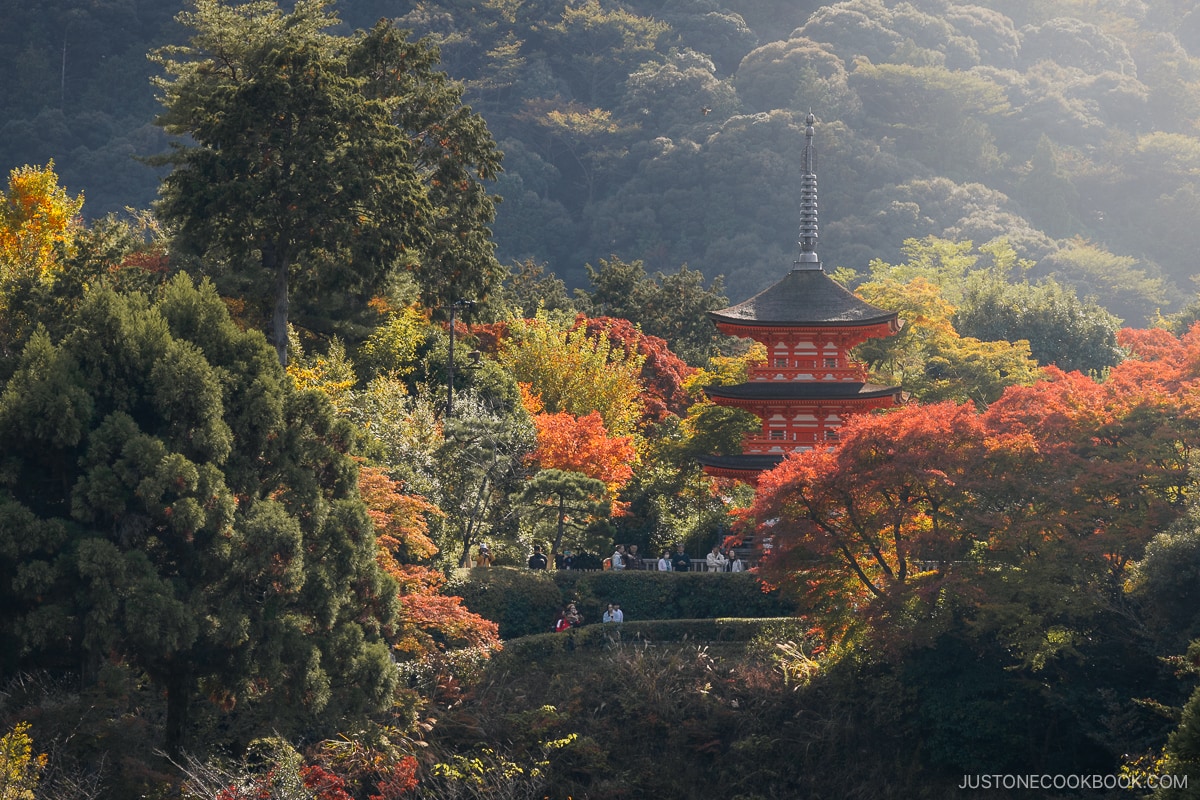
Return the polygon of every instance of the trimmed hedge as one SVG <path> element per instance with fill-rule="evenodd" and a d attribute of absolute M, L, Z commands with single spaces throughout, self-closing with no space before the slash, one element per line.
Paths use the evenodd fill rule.
<path fill-rule="evenodd" d="M 690 620 L 724 618 L 776 618 L 794 615 L 796 608 L 778 592 L 764 592 L 756 577 L 749 573 L 673 573 L 649 571 L 585 571 L 569 570 L 546 572 L 512 568 L 495 567 L 463 571 L 449 583 L 445 592 L 463 597 L 464 604 L 472 611 L 498 623 L 503 640 L 550 631 L 561 609 L 569 602 L 575 602 L 586 623 L 599 622 L 608 602 L 620 603 L 628 623 L 649 620 Z"/>
<path fill-rule="evenodd" d="M 781 640 L 802 641 L 806 635 L 807 625 L 796 617 L 765 619 L 696 619 L 654 620 L 608 624 L 587 625 L 560 633 L 547 633 L 528 636 L 506 642 L 503 650 L 492 659 L 513 659 L 518 664 L 580 649 L 600 649 L 620 643 L 632 644 L 645 643 L 650 644 L 691 641 L 698 643 L 725 642 L 749 642 L 764 633 Z"/>
<path fill-rule="evenodd" d="M 553 630 L 554 621 L 564 605 L 561 591 L 550 572 L 501 567 L 486 567 L 460 571 L 447 583 L 443 593 L 460 596 L 468 609 L 498 624 L 500 638 L 505 639 Z"/>

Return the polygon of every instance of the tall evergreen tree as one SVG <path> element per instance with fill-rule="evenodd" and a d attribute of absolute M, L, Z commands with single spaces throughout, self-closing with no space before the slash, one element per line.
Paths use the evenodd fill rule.
<path fill-rule="evenodd" d="M 200 257 L 209 270 L 218 266 L 232 291 L 250 295 L 271 309 L 271 336 L 282 364 L 287 360 L 287 327 L 294 297 L 300 310 L 324 316 L 346 316 L 364 305 L 400 268 L 416 271 L 426 304 L 435 307 L 461 296 L 485 294 L 501 278 L 487 232 L 494 206 L 479 182 L 497 173 L 500 157 L 481 119 L 460 103 L 461 89 L 436 70 L 437 51 L 426 42 L 407 42 L 404 33 L 383 22 L 369 32 L 343 37 L 326 32 L 338 22 L 327 0 L 300 0 L 288 14 L 268 0 L 233 6 L 221 0 L 196 0 L 195 11 L 180 14 L 179 20 L 195 32 L 188 45 L 157 50 L 155 58 L 168 75 L 158 81 L 165 110 L 157 121 L 167 132 L 192 139 L 161 159 L 175 168 L 164 180 L 158 212 L 176 226 L 180 250 Z"/>
<path fill-rule="evenodd" d="M 397 679 L 383 635 L 396 617 L 396 585 L 377 568 L 374 530 L 356 489 L 356 467 L 346 453 L 352 434 L 319 393 L 295 391 L 261 334 L 239 330 L 210 284 L 197 288 L 182 274 L 165 287 L 160 301 L 99 289 L 88 295 L 66 337 L 55 343 L 44 333 L 33 336 L 0 399 L 0 601 L 6 611 L 0 621 L 3 672 L 34 666 L 83 670 L 86 681 L 111 657 L 140 667 L 167 696 L 166 742 L 170 750 L 182 745 L 195 696 L 202 684 L 211 699 L 261 710 L 277 732 L 329 729 L 333 716 L 388 708 Z"/>

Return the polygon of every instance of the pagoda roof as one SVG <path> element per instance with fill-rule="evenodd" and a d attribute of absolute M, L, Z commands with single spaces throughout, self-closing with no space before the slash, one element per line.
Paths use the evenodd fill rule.
<path fill-rule="evenodd" d="M 831 278 L 820 268 L 801 267 L 792 270 L 779 282 L 741 303 L 709 313 L 714 322 L 753 326 L 863 326 L 887 323 L 897 319 L 898 313 L 886 311 L 863 301 Z"/>
<path fill-rule="evenodd" d="M 783 461 L 784 455 L 745 454 L 721 456 L 715 455 L 699 456 L 698 461 L 702 466 L 720 470 L 725 470 L 757 473 L 771 470 Z"/>
<path fill-rule="evenodd" d="M 711 397 L 720 397 L 734 399 L 773 400 L 864 399 L 900 395 L 902 390 L 898 387 L 890 387 L 860 382 L 820 381 L 754 381 L 730 386 L 711 385 L 703 390 Z"/>

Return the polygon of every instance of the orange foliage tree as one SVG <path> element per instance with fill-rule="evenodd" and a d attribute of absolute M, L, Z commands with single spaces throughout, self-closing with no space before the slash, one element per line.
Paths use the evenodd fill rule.
<path fill-rule="evenodd" d="M 632 436 L 610 436 L 599 413 L 594 412 L 578 417 L 565 412 L 534 414 L 532 418 L 537 432 L 537 447 L 528 459 L 543 469 L 555 469 L 580 473 L 603 482 L 610 495 L 614 497 L 633 474 L 636 453 Z"/>
<path fill-rule="evenodd" d="M 379 467 L 361 466 L 359 488 L 377 532 L 379 565 L 399 583 L 401 605 L 397 626 L 392 638 L 394 651 L 405 660 L 430 659 L 435 663 L 442 653 L 467 648 L 490 651 L 499 647 L 498 625 L 467 610 L 459 597 L 441 594 L 445 580 L 441 573 L 417 562 L 427 561 L 439 550 L 428 535 L 427 517 L 442 512 L 423 498 L 403 492 L 403 486 Z"/>
<path fill-rule="evenodd" d="M 565 412 L 551 413 L 534 413 L 532 418 L 537 434 L 537 447 L 527 460 L 541 469 L 527 485 L 523 497 L 538 506 L 538 511 L 550 511 L 556 522 L 556 533 L 551 545 L 551 555 L 560 551 L 568 516 L 575 515 L 583 527 L 597 515 L 620 514 L 624 509 L 614 500 L 632 476 L 637 453 L 631 436 L 610 436 L 599 413 L 594 412 L 578 417 Z M 526 393 L 526 405 L 532 412 L 541 405 Z"/>

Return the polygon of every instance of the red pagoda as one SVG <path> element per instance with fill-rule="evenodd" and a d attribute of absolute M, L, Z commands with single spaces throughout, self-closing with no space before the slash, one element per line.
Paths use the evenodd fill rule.
<path fill-rule="evenodd" d="M 803 165 L 799 258 L 786 278 L 740 304 L 709 313 L 717 328 L 726 334 L 753 339 L 766 345 L 767 362 L 751 368 L 748 382 L 732 386 L 708 386 L 705 391 L 716 404 L 749 410 L 763 422 L 760 430 L 747 435 L 740 455 L 702 457 L 701 462 L 707 474 L 755 482 L 759 474 L 776 466 L 786 453 L 827 446 L 837 441 L 838 428 L 850 415 L 899 404 L 902 394 L 900 388 L 868 384 L 864 367 L 850 358 L 849 349 L 866 340 L 896 334 L 901 324 L 896 315 L 864 302 L 827 276 L 816 253 L 817 227 L 817 198 L 813 143 L 815 117 L 808 114 Z"/>

